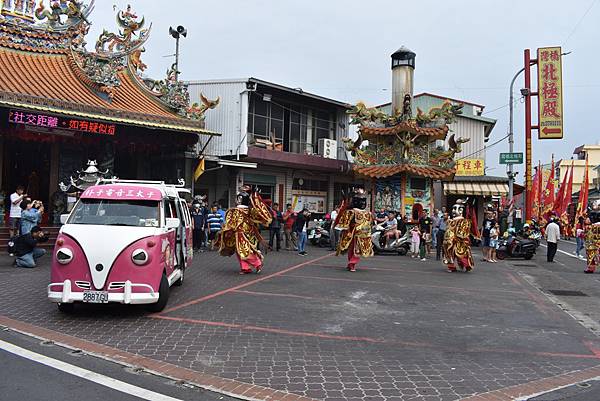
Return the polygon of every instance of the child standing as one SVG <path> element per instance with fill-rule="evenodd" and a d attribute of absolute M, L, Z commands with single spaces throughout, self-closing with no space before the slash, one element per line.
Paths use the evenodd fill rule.
<path fill-rule="evenodd" d="M 410 231 L 411 235 L 411 251 L 412 255 L 411 256 L 412 258 L 419 257 L 420 237 L 420 232 L 419 227 L 415 225 Z"/>
<path fill-rule="evenodd" d="M 498 247 L 499 231 L 499 225 L 497 222 L 490 230 L 490 257 L 489 262 L 497 263 L 496 256 L 496 251 Z"/>

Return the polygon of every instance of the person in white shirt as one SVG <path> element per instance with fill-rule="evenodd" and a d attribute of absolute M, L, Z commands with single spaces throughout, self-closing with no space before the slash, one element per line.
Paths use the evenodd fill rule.
<path fill-rule="evenodd" d="M 338 214 L 339 206 L 337 207 L 331 211 L 330 216 L 330 223 L 331 221 L 330 229 L 329 234 L 330 232 L 330 241 L 331 245 L 330 250 L 332 251 L 336 250 L 337 245 L 339 241 L 340 231 L 339 229 L 336 229 L 335 224 Z"/>
<path fill-rule="evenodd" d="M 547 262 L 555 262 L 553 260 L 557 250 L 557 245 L 560 238 L 560 229 L 558 225 L 555 220 L 555 217 L 551 217 L 550 222 L 546 227 L 545 231 L 547 243 Z"/>
<path fill-rule="evenodd" d="M 27 194 L 24 194 L 24 187 L 20 185 L 16 187 L 16 192 L 10 195 L 10 204 L 9 225 L 9 229 L 10 237 L 12 238 L 20 234 L 20 222 L 22 209 L 21 208 L 21 203 L 27 196 Z"/>

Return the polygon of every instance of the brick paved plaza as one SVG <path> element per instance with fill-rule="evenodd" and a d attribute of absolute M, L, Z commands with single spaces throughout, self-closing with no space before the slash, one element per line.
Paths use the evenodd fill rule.
<path fill-rule="evenodd" d="M 561 375 L 568 374 L 568 381 L 577 381 L 577 372 L 596 372 L 593 368 L 600 365 L 600 344 L 595 335 L 558 307 L 533 285 L 529 271 L 541 272 L 544 266 L 532 262 L 514 261 L 492 265 L 479 262 L 473 274 L 447 274 L 440 263 L 431 260 L 424 262 L 409 257 L 379 256 L 363 262 L 358 272 L 350 273 L 343 269 L 344 259 L 311 247 L 309 256 L 303 257 L 287 252 L 270 252 L 263 274 L 239 276 L 234 258 L 221 258 L 212 251 L 198 255 L 183 287 L 174 287 L 167 309 L 160 314 L 150 315 L 138 307 L 108 306 L 82 306 L 71 316 L 61 314 L 44 296 L 49 274 L 48 264 L 44 264 L 35 270 L 13 269 L 5 258 L 0 269 L 0 299 L 3 315 L 7 318 L 197 372 L 280 391 L 274 399 L 286 393 L 322 400 L 455 400 L 486 393 L 477 399 L 509 399 L 491 392 L 536 381 L 541 385 L 516 388 L 530 394 L 551 388 Z M 564 272 L 578 273 L 580 267 L 563 258 Z"/>

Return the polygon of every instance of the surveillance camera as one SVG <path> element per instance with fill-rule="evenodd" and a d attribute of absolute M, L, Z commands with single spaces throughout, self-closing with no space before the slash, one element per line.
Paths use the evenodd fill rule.
<path fill-rule="evenodd" d="M 525 97 L 530 95 L 530 90 L 526 88 L 524 88 L 520 90 L 521 95 Z"/>
<path fill-rule="evenodd" d="M 247 82 L 246 85 L 246 89 L 251 92 L 255 92 L 256 90 L 256 83 L 254 82 Z"/>

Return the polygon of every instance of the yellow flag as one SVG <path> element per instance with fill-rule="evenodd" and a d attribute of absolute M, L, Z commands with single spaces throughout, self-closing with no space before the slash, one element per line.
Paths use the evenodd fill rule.
<path fill-rule="evenodd" d="M 194 181 L 197 181 L 200 176 L 204 173 L 205 169 L 205 159 L 203 158 L 201 158 L 195 170 L 194 175 Z"/>

